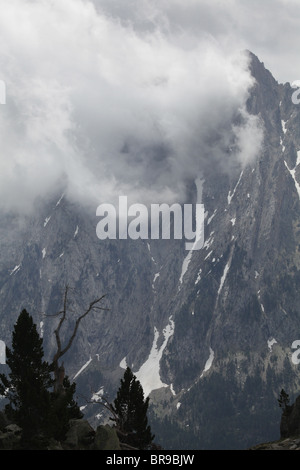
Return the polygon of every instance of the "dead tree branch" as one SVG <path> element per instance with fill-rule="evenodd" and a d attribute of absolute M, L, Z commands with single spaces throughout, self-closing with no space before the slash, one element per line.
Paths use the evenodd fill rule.
<path fill-rule="evenodd" d="M 64 348 L 62 345 L 60 334 L 62 325 L 66 321 L 68 308 L 68 295 L 70 289 L 68 285 L 67 285 L 64 292 L 63 299 L 63 309 L 55 314 L 49 316 L 57 316 L 61 315 L 59 322 L 56 329 L 54 331 L 57 347 L 56 353 L 55 353 L 53 358 L 52 365 L 54 372 L 55 380 L 54 391 L 59 391 L 62 386 L 62 381 L 64 376 L 63 365 L 60 367 L 58 362 L 63 355 L 70 349 L 75 338 L 81 321 L 93 310 L 108 310 L 110 309 L 99 306 L 99 303 L 106 297 L 104 295 L 92 301 L 89 306 L 76 320 L 73 331 Z"/>

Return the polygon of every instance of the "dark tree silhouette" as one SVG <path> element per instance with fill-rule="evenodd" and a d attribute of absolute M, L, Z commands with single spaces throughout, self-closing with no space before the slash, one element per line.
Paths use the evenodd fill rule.
<path fill-rule="evenodd" d="M 42 342 L 32 318 L 24 308 L 19 316 L 12 334 L 12 349 L 7 348 L 6 352 L 7 358 L 6 362 L 10 370 L 8 376 L 0 373 L 0 393 L 6 397 L 9 402 L 5 409 L 7 416 L 22 428 L 22 439 L 21 444 L 23 448 L 32 448 L 42 445 L 44 440 L 52 437 L 59 440 L 63 440 L 68 429 L 69 420 L 73 418 L 81 418 L 82 414 L 73 398 L 75 391 L 76 385 L 70 383 L 67 377 L 63 377 L 63 392 L 52 391 L 55 381 L 52 377 L 53 365 L 43 360 L 44 352 Z"/>
<path fill-rule="evenodd" d="M 282 389 L 278 399 L 277 402 L 278 400 L 279 407 L 283 409 L 284 412 L 288 407 L 289 401 L 290 401 L 289 396 L 285 391 L 286 390 Z"/>
<path fill-rule="evenodd" d="M 32 318 L 25 309 L 23 309 L 16 322 L 12 336 L 12 349 L 6 347 L 6 362 L 10 370 L 8 376 L 0 374 L 0 393 L 8 399 L 9 403 L 6 407 L 6 412 L 8 416 L 22 428 L 23 432 L 22 436 L 24 441 L 29 441 L 36 434 L 43 429 L 47 422 L 50 408 L 50 396 L 49 389 L 53 384 L 53 380 L 51 377 L 51 369 L 48 363 L 43 360 L 44 351 L 43 353 L 42 339 L 40 338 Z"/>
<path fill-rule="evenodd" d="M 132 372 L 127 366 L 119 389 L 116 398 L 111 406 L 114 417 L 112 420 L 116 422 L 116 426 L 118 431 L 120 442 L 132 447 L 140 449 L 145 449 L 150 446 L 155 436 L 151 434 L 151 429 L 148 424 L 147 413 L 149 402 L 149 396 L 145 400 L 143 389 L 140 383 Z"/>
<path fill-rule="evenodd" d="M 104 299 L 105 295 L 102 296 L 94 300 L 90 303 L 88 307 L 82 314 L 78 316 L 75 322 L 75 325 L 67 341 L 65 346 L 63 346 L 60 334 L 61 329 L 64 323 L 67 319 L 69 293 L 70 287 L 67 285 L 65 288 L 63 299 L 63 305 L 62 310 L 53 315 L 47 315 L 50 316 L 60 317 L 58 324 L 54 332 L 55 337 L 57 346 L 57 349 L 53 357 L 52 365 L 54 372 L 55 381 L 54 382 L 54 391 L 58 393 L 63 390 L 64 369 L 63 364 L 59 365 L 59 361 L 66 353 L 71 347 L 74 340 L 76 336 L 80 323 L 91 311 L 96 310 L 107 310 L 109 309 L 99 306 L 99 303 Z"/>

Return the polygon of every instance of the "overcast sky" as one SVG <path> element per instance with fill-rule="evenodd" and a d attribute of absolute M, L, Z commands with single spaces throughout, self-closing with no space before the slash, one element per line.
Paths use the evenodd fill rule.
<path fill-rule="evenodd" d="M 137 29 L 141 31 L 158 25 L 163 29 L 175 32 L 181 30 L 189 37 L 197 41 L 207 35 L 218 42 L 222 47 L 248 49 L 259 57 L 260 59 L 280 83 L 291 82 L 300 78 L 299 55 L 299 44 L 300 2 L 296 0 L 153 0 L 149 1 L 139 0 L 94 0 L 94 5 L 98 5 L 108 13 L 125 21 L 132 21 Z"/>
<path fill-rule="evenodd" d="M 256 54 L 279 82 L 300 80 L 298 54 L 300 15 L 300 2 L 296 0 L 11 0 L 0 0 L 0 78 L 6 83 L 6 104 L 0 106 L 0 208 L 8 210 L 26 211 L 33 207 L 34 202 L 62 189 L 75 201 L 89 201 L 96 206 L 102 202 L 112 202 L 120 195 L 127 195 L 135 202 L 167 202 L 184 200 L 186 182 L 191 180 L 208 165 L 220 165 L 227 171 L 236 166 L 251 163 L 256 157 L 262 137 L 259 121 L 245 112 L 245 102 L 253 82 L 248 70 L 248 56 L 241 51 L 247 49 Z M 231 124 L 238 114 L 243 116 L 243 127 L 236 128 Z"/>

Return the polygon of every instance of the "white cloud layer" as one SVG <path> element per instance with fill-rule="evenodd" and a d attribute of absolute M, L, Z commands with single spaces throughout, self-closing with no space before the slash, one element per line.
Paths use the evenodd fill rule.
<path fill-rule="evenodd" d="M 225 47 L 231 49 L 233 44 L 242 49 L 249 49 L 261 59 L 272 72 L 275 78 L 281 83 L 290 82 L 299 79 L 298 57 L 300 5 L 299 0 L 179 0 L 129 0 L 125 2 L 121 0 L 93 0 L 96 6 L 116 18 L 120 18 L 125 23 L 132 23 L 137 31 L 151 30 L 158 26 L 165 31 L 179 32 L 184 31 L 188 43 L 199 40 L 199 38 L 208 37 L 214 38 Z"/>
<path fill-rule="evenodd" d="M 1 209 L 27 211 L 36 202 L 63 187 L 67 194 L 76 201 L 91 201 L 96 206 L 102 202 L 113 202 L 121 195 L 127 195 L 135 202 L 173 202 L 185 197 L 185 183 L 209 165 L 221 164 L 226 170 L 238 163 L 243 165 L 255 159 L 262 136 L 257 120 L 245 112 L 245 102 L 253 82 L 248 70 L 248 57 L 240 52 L 240 46 L 227 34 L 227 41 L 218 40 L 226 35 L 226 21 L 230 22 L 230 9 L 225 11 L 225 2 L 218 2 L 220 10 L 226 12 L 223 17 L 214 18 L 210 2 L 189 0 L 185 2 L 161 0 L 150 3 L 142 0 L 122 2 L 113 1 L 57 0 L 0 0 L 0 78 L 6 82 L 6 104 L 0 106 L 0 205 Z M 243 128 L 236 127 L 232 124 L 239 114 L 243 117 Z M 200 33 L 198 23 L 200 7 L 202 11 Z M 236 1 L 226 2 L 234 7 Z"/>

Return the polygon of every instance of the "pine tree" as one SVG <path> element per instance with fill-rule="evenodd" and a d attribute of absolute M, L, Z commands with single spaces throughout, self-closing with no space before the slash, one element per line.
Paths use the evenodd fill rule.
<path fill-rule="evenodd" d="M 46 435 L 59 441 L 63 441 L 69 428 L 69 421 L 72 419 L 79 419 L 83 417 L 79 407 L 73 397 L 75 393 L 76 387 L 75 383 L 71 384 L 68 377 L 65 377 L 63 383 L 63 390 L 58 392 L 52 392 L 50 397 L 51 401 L 46 430 Z"/>
<path fill-rule="evenodd" d="M 10 369 L 8 377 L 3 374 L 0 375 L 0 393 L 8 397 L 9 403 L 6 407 L 6 412 L 8 416 L 22 428 L 23 442 L 30 442 L 35 435 L 42 430 L 48 418 L 50 403 L 50 398 L 49 389 L 53 383 L 49 364 L 43 360 L 44 351 L 43 353 L 42 339 L 40 338 L 32 318 L 25 309 L 23 309 L 15 325 L 12 335 L 12 349 L 6 347 L 7 364 Z"/>
<path fill-rule="evenodd" d="M 133 447 L 140 449 L 144 449 L 148 447 L 154 439 L 154 435 L 152 435 L 150 426 L 148 424 L 147 413 L 149 402 L 149 396 L 145 400 L 143 389 L 140 383 L 132 372 L 129 367 L 127 367 L 124 374 L 119 390 L 112 406 L 113 411 L 116 417 L 114 419 L 119 430 L 119 437 L 121 442 Z"/>
<path fill-rule="evenodd" d="M 283 411 L 286 411 L 288 409 L 290 398 L 289 400 L 289 395 L 286 393 L 284 389 L 282 389 L 278 399 L 277 402 L 278 400 L 279 407 L 283 409 Z"/>
<path fill-rule="evenodd" d="M 53 391 L 55 380 L 52 376 L 53 372 L 53 364 L 49 365 L 43 358 L 44 354 L 42 342 L 32 318 L 24 308 L 21 313 L 15 325 L 12 335 L 12 349 L 6 348 L 7 364 L 10 370 L 8 377 L 0 373 L 0 394 L 5 396 L 10 401 L 5 410 L 8 417 L 22 428 L 22 447 L 29 448 L 43 445 L 43 441 L 52 438 L 59 440 L 63 440 L 68 429 L 69 420 L 73 418 L 81 418 L 82 414 L 73 398 L 75 392 L 76 384 L 70 384 L 68 377 L 64 378 L 61 390 Z"/>

